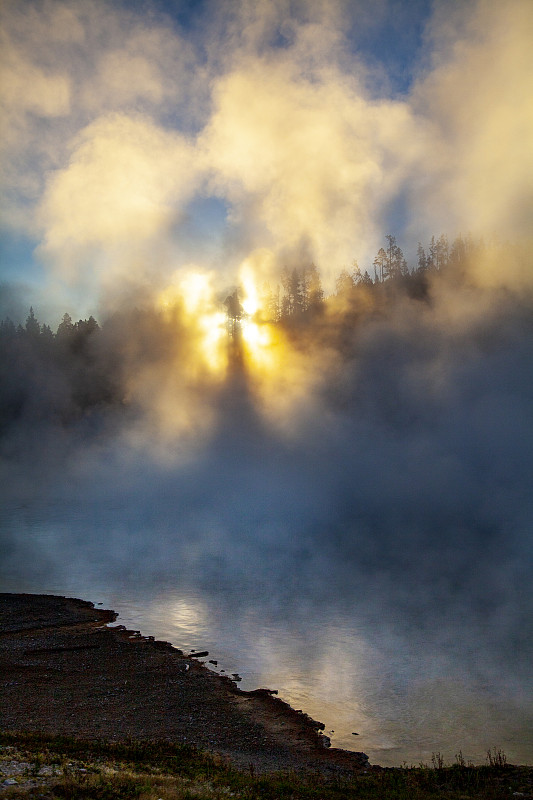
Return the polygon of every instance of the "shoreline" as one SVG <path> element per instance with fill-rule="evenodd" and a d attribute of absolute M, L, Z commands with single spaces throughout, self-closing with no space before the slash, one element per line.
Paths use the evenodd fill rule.
<path fill-rule="evenodd" d="M 111 624 L 119 616 L 113 610 L 96 608 L 92 602 L 54 595 L 4 593 L 0 595 L 0 666 L 5 677 L 0 683 L 5 700 L 0 711 L 0 727 L 5 731 L 41 732 L 93 740 L 105 738 L 111 741 L 160 740 L 191 745 L 215 754 L 234 766 L 248 768 L 252 763 L 259 772 L 285 769 L 359 772 L 370 767 L 366 754 L 328 747 L 329 741 L 322 733 L 324 725 L 292 707 L 268 689 L 241 690 L 232 678 L 213 672 L 193 653 L 187 655 L 171 644 Z"/>

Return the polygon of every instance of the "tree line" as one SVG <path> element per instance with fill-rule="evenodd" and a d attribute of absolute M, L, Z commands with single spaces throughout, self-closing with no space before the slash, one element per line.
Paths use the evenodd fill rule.
<path fill-rule="evenodd" d="M 75 323 L 67 312 L 54 333 L 48 324 L 40 324 L 32 306 L 24 324 L 15 325 L 9 318 L 0 322 L 0 435 L 13 422 L 20 418 L 37 420 L 50 419 L 65 423 L 78 419 L 97 407 L 113 405 L 121 400 L 118 354 L 103 341 L 102 330 L 93 316 Z"/>
<path fill-rule="evenodd" d="M 395 292 L 403 292 L 414 298 L 422 299 L 428 296 L 432 273 L 453 273 L 456 278 L 460 278 L 466 270 L 468 262 L 484 245 L 474 241 L 472 237 L 459 236 L 450 245 L 446 235 L 433 236 L 425 248 L 419 241 L 417 252 L 417 264 L 410 269 L 403 252 L 393 235 L 387 234 L 385 245 L 379 249 L 371 265 L 362 271 L 357 261 L 353 261 L 351 270 L 343 268 L 336 279 L 334 296 L 348 299 L 361 288 L 380 293 L 386 285 L 388 297 Z M 311 316 L 323 306 L 327 299 L 323 289 L 319 270 L 315 264 L 283 270 L 278 284 L 273 288 L 267 283 L 262 288 L 262 308 L 270 322 L 283 322 L 295 317 Z M 243 313 L 236 290 L 226 301 L 228 316 L 234 320 L 239 319 Z"/>
<path fill-rule="evenodd" d="M 96 410 L 119 406 L 125 402 L 127 393 L 125 376 L 143 360 L 148 363 L 168 358 L 172 347 L 187 346 L 187 331 L 177 319 L 170 321 L 154 309 L 130 309 L 114 315 L 101 326 L 93 316 L 76 321 L 66 312 L 54 333 L 47 323 L 40 324 L 32 306 L 24 324 L 15 325 L 9 318 L 0 322 L 0 433 L 16 419 L 51 417 L 64 423 L 84 417 Z M 432 273 L 450 272 L 459 276 L 465 272 L 468 261 L 481 247 L 470 238 L 458 237 L 450 246 L 445 235 L 432 237 L 426 249 L 419 243 L 416 267 L 410 270 L 394 236 L 386 235 L 386 243 L 376 255 L 371 266 L 363 272 L 355 261 L 351 270 L 343 269 L 337 277 L 334 294 L 326 298 L 318 267 L 313 264 L 281 271 L 279 283 L 273 288 L 266 283 L 262 289 L 262 320 L 283 326 L 296 337 L 304 330 L 312 339 L 319 329 L 313 325 L 330 302 L 335 309 L 333 329 L 329 329 L 330 344 L 340 341 L 347 327 L 353 326 L 360 317 L 361 296 L 370 296 L 382 310 L 400 293 L 422 300 L 429 295 Z M 237 288 L 225 301 L 229 332 L 235 332 L 245 315 Z M 324 325 L 320 326 L 320 336 L 326 335 Z"/>

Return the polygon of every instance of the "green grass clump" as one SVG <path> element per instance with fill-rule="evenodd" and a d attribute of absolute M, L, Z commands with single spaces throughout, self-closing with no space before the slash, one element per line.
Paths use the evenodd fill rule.
<path fill-rule="evenodd" d="M 28 765 L 25 775 L 20 776 L 19 785 L 3 786 L 0 776 L 0 795 L 9 800 L 186 800 L 226 800 L 231 797 L 246 800 L 380 800 L 435 800 L 442 797 L 451 800 L 502 800 L 517 792 L 533 797 L 533 768 L 508 765 L 503 751 L 495 749 L 488 752 L 486 766 L 467 765 L 460 750 L 454 765 L 446 766 L 441 753 L 434 754 L 431 765 L 383 769 L 375 767 L 354 775 L 333 771 L 329 774 L 319 771 L 303 774 L 292 772 L 258 774 L 252 764 L 248 770 L 238 770 L 191 746 L 183 746 L 164 741 L 128 742 L 84 741 L 68 737 L 21 733 L 0 733 L 0 772 L 3 761 L 19 760 Z M 42 777 L 42 771 L 53 764 L 56 774 Z"/>

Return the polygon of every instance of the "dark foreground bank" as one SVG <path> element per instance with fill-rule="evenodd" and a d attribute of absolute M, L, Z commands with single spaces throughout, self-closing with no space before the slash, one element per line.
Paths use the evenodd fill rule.
<path fill-rule="evenodd" d="M 319 724 L 264 691 L 243 692 L 229 679 L 220 677 L 167 643 L 146 639 L 129 631 L 105 626 L 117 616 L 84 601 L 43 595 L 0 594 L 0 797 L 15 800 L 76 798 L 162 800 L 218 800 L 222 798 L 314 800 L 368 799 L 427 800 L 446 797 L 450 800 L 502 800 L 510 797 L 533 798 L 533 768 L 506 765 L 504 753 L 493 752 L 486 766 L 466 766 L 459 756 L 455 765 L 445 767 L 437 756 L 432 767 L 383 769 L 369 766 L 365 755 L 324 748 Z"/>
<path fill-rule="evenodd" d="M 117 615 L 112 611 L 95 609 L 91 602 L 47 595 L 0 594 L 0 684 L 1 690 L 0 731 L 42 733 L 95 741 L 164 741 L 179 745 L 190 745 L 215 754 L 232 765 L 262 772 L 282 769 L 356 772 L 369 768 L 366 754 L 326 748 L 327 740 L 320 732 L 323 726 L 264 690 L 241 692 L 234 681 L 210 671 L 194 657 L 187 656 L 168 643 L 155 641 L 123 628 L 106 627 Z"/>

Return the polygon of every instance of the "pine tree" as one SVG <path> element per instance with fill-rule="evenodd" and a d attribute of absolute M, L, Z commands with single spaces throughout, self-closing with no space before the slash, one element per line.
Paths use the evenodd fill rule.
<path fill-rule="evenodd" d="M 56 335 L 58 339 L 65 339 L 70 337 L 74 331 L 74 325 L 71 318 L 70 314 L 66 313 L 63 316 L 62 321 L 59 325 L 57 330 Z"/>
<path fill-rule="evenodd" d="M 390 278 L 398 278 L 408 274 L 407 264 L 403 252 L 396 242 L 396 238 L 389 233 L 386 237 L 388 243 L 387 252 L 386 276 Z"/>
<path fill-rule="evenodd" d="M 380 248 L 373 262 L 374 269 L 376 282 L 383 282 L 387 275 L 387 267 L 388 261 L 387 254 L 383 248 Z"/>
<path fill-rule="evenodd" d="M 419 272 L 423 272 L 427 270 L 428 266 L 428 260 L 424 249 L 421 243 L 418 241 L 417 256 L 417 267 Z"/>
<path fill-rule="evenodd" d="M 40 325 L 36 318 L 34 314 L 33 307 L 30 307 L 30 312 L 26 320 L 25 329 L 26 333 L 31 337 L 35 338 L 39 337 L 40 333 Z"/>
<path fill-rule="evenodd" d="M 311 266 L 305 270 L 306 278 L 308 286 L 307 291 L 307 308 L 316 309 L 320 306 L 324 299 L 324 293 L 321 282 L 320 274 L 318 269 L 315 264 L 311 264 Z"/>
<path fill-rule="evenodd" d="M 282 283 L 285 294 L 282 303 L 282 316 L 292 316 L 302 310 L 302 289 L 300 277 L 295 267 L 290 273 L 286 267 L 282 274 Z"/>
<path fill-rule="evenodd" d="M 346 269 L 343 269 L 336 279 L 336 292 L 337 296 L 345 295 L 349 295 L 354 288 L 355 284 L 354 278 L 348 273 Z"/>

